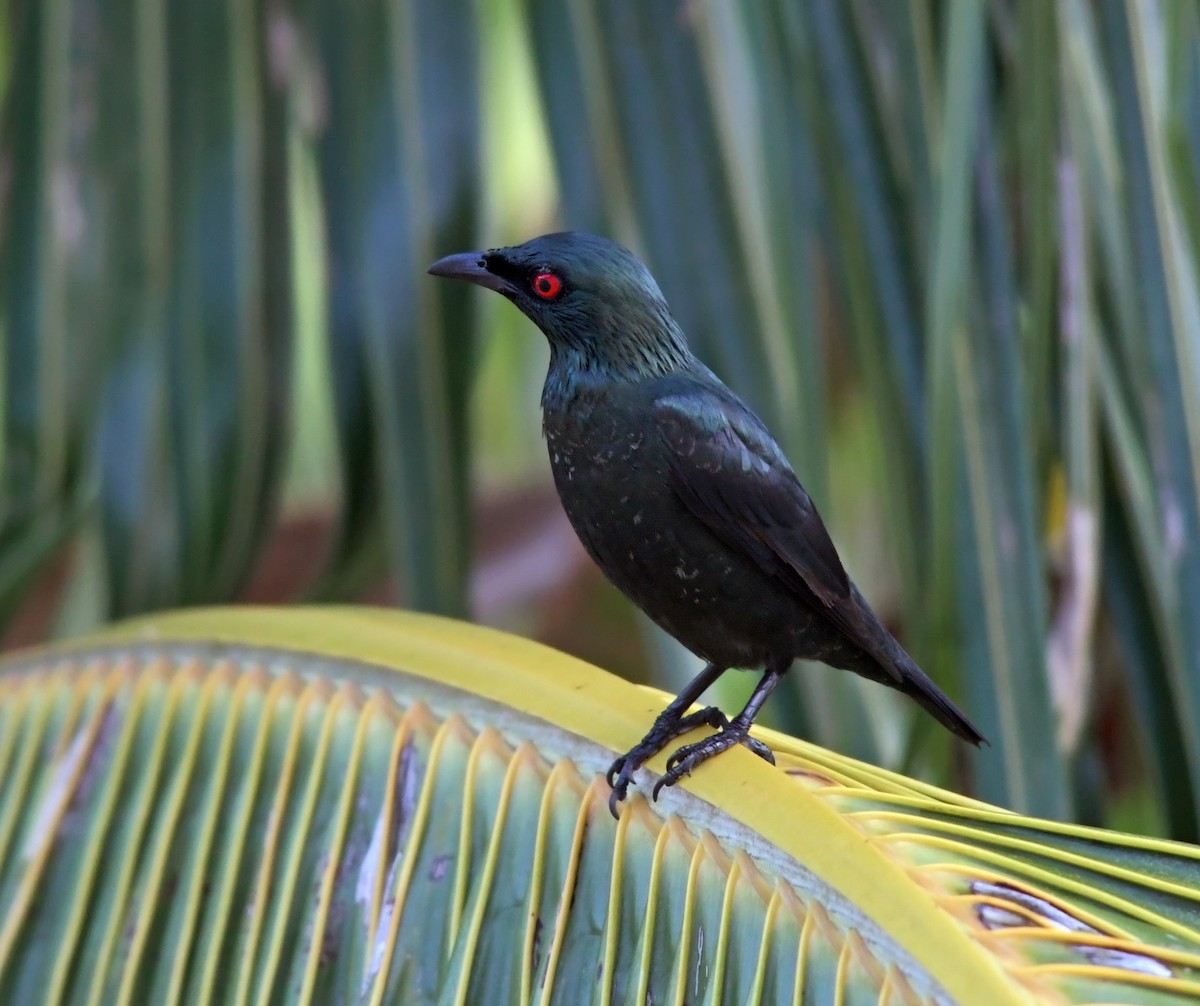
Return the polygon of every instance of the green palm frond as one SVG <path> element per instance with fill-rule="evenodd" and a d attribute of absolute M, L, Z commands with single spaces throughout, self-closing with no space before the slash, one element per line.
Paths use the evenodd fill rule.
<path fill-rule="evenodd" d="M 210 609 L 127 623 L 87 642 L 13 657 L 0 670 L 0 985 L 5 1001 L 481 1003 L 619 1002 L 1185 1002 L 1200 992 L 1200 852 L 1191 847 L 1022 818 L 768 732 L 779 769 L 738 748 L 651 804 L 636 795 L 613 821 L 601 775 L 616 750 L 636 736 L 662 696 L 515 637 L 427 616 L 346 609 Z"/>

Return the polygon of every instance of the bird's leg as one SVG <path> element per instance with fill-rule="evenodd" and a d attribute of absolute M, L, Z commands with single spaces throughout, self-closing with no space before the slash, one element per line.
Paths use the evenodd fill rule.
<path fill-rule="evenodd" d="M 615 760 L 605 774 L 612 791 L 609 800 L 610 811 L 617 818 L 617 806 L 625 797 L 634 772 L 672 740 L 702 725 L 720 729 L 728 726 L 728 720 L 718 707 L 710 707 L 685 715 L 686 711 L 727 668 L 709 662 L 705 667 L 659 715 L 643 739 L 628 752 Z"/>
<path fill-rule="evenodd" d="M 674 752 L 668 760 L 666 773 L 654 784 L 652 795 L 655 800 L 663 787 L 672 785 L 685 775 L 690 775 L 693 770 L 706 760 L 740 743 L 773 765 L 775 757 L 765 744 L 749 736 L 749 729 L 761 708 L 782 677 L 788 665 L 768 667 L 743 709 L 720 731 L 696 743 L 685 745 Z"/>

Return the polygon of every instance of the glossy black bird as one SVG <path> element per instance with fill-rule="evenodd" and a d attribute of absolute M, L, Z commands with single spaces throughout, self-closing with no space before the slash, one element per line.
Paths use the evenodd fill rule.
<path fill-rule="evenodd" d="M 512 300 L 547 336 L 552 354 L 541 400 L 551 466 L 562 504 L 583 545 L 610 580 L 665 630 L 708 664 L 662 713 L 641 742 L 613 763 L 608 773 L 614 815 L 637 769 L 673 739 L 703 724 L 717 732 L 672 754 L 654 795 L 710 757 L 740 742 L 772 763 L 771 751 L 748 734 L 753 719 L 795 658 L 816 659 L 907 693 L 957 736 L 978 745 L 983 737 L 888 633 L 849 579 L 817 510 L 760 418 L 692 354 L 653 277 L 634 254 L 607 239 L 580 232 L 549 234 L 514 247 L 452 255 L 431 265 L 429 273 L 482 285 Z M 744 709 L 730 721 L 715 707 L 686 712 L 705 690 L 728 668 L 762 669 L 762 677 Z"/>

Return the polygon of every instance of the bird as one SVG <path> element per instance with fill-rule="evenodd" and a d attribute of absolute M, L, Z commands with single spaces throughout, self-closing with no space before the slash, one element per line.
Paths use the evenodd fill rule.
<path fill-rule="evenodd" d="M 608 767 L 609 807 L 615 817 L 639 769 L 673 740 L 703 726 L 713 732 L 672 752 L 652 791 L 653 799 L 710 758 L 739 744 L 773 764 L 773 752 L 749 732 L 757 714 L 795 659 L 815 660 L 862 675 L 910 696 L 953 734 L 977 746 L 985 740 L 974 725 L 919 667 L 877 617 L 850 578 L 812 500 L 763 421 L 692 352 L 656 281 L 639 257 L 615 241 L 579 230 L 542 235 L 515 246 L 448 255 L 427 268 L 431 275 L 474 283 L 508 298 L 545 334 L 551 354 L 541 397 L 544 434 L 555 485 L 564 510 L 586 551 L 612 583 L 660 627 L 706 663 L 701 671 L 658 716 L 642 740 Z M 716 706 L 688 712 L 708 688 L 729 669 L 756 671 L 761 675 L 744 707 L 730 719 Z"/>

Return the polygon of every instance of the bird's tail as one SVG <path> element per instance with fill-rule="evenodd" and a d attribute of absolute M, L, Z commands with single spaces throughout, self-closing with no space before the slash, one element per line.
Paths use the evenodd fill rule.
<path fill-rule="evenodd" d="M 893 662 L 901 673 L 901 680 L 895 686 L 914 699 L 937 720 L 957 736 L 977 746 L 987 741 L 970 720 L 953 702 L 920 668 L 899 645 L 895 643 L 899 658 Z"/>
<path fill-rule="evenodd" d="M 855 666 L 856 671 L 899 690 L 912 698 L 952 733 L 977 746 L 987 741 L 970 720 L 954 703 L 921 669 L 897 641 L 878 620 L 855 589 L 851 587 L 860 612 L 871 625 L 874 645 L 862 654 L 875 666 L 869 671 Z"/>

